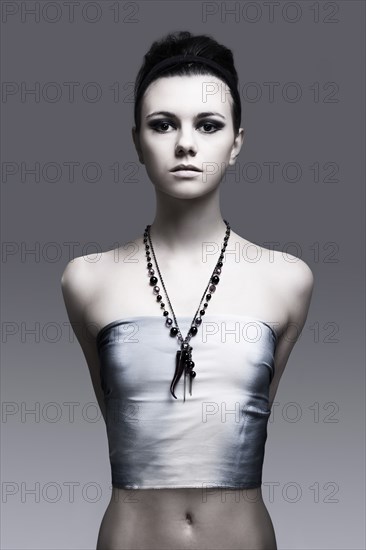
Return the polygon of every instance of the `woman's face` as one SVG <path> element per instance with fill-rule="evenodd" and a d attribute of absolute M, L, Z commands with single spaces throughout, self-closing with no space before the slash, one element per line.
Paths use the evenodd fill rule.
<path fill-rule="evenodd" d="M 140 160 L 145 166 L 149 177 L 156 188 L 174 197 L 187 198 L 197 197 L 205 194 L 218 186 L 228 165 L 233 165 L 243 142 L 243 128 L 235 137 L 231 110 L 232 98 L 227 85 L 215 76 L 207 75 L 191 75 L 185 76 L 162 77 L 152 82 L 145 92 L 141 104 L 141 121 L 140 132 L 137 136 L 134 127 L 132 132 L 134 141 Z M 191 165 L 200 170 L 191 172 L 171 171 L 180 164 Z"/>

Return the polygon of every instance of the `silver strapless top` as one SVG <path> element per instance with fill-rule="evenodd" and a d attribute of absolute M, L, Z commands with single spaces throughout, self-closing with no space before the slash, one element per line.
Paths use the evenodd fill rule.
<path fill-rule="evenodd" d="M 183 375 L 175 390 L 176 400 L 170 392 L 170 385 L 174 374 L 176 353 L 180 346 L 176 337 L 171 337 L 163 316 L 139 316 L 116 320 L 100 329 L 97 338 L 97 347 L 100 360 L 100 373 L 106 408 L 106 424 L 113 486 L 126 489 L 171 488 L 254 488 L 262 485 L 262 470 L 269 415 L 269 386 L 274 374 L 274 354 L 278 338 L 274 329 L 268 324 L 255 318 L 241 315 L 205 315 L 196 335 L 190 341 L 197 376 L 193 379 L 191 396 L 186 386 L 186 398 L 183 402 Z M 183 338 L 187 334 L 193 317 L 177 318 Z"/>

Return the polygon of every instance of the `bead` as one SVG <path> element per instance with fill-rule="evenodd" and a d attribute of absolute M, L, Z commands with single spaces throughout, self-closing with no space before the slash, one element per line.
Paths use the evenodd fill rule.
<path fill-rule="evenodd" d="M 196 335 L 198 330 L 197 327 L 193 326 L 191 326 L 189 332 L 192 336 L 195 336 Z"/>
<path fill-rule="evenodd" d="M 148 272 L 150 276 L 154 275 L 155 271 L 155 270 L 151 268 Z"/>
<path fill-rule="evenodd" d="M 156 284 L 158 281 L 158 279 L 154 276 L 150 278 L 150 285 L 152 286 L 156 285 Z"/>
<path fill-rule="evenodd" d="M 157 286 L 155 286 L 153 290 L 154 295 L 155 294 L 159 294 L 160 290 L 161 289 Z"/>
<path fill-rule="evenodd" d="M 203 315 L 201 316 L 205 315 L 205 310 L 203 309 L 201 310 L 200 311 L 200 315 Z"/>
<path fill-rule="evenodd" d="M 165 303 L 162 302 L 160 305 L 161 309 L 164 309 L 165 307 Z"/>
<path fill-rule="evenodd" d="M 146 267 L 151 268 L 153 264 L 151 262 L 146 265 L 148 266 Z"/>
<path fill-rule="evenodd" d="M 217 264 L 217 266 L 221 268 L 222 266 L 223 268 L 223 265 L 222 261 L 219 261 Z"/>
<path fill-rule="evenodd" d="M 170 336 L 175 337 L 178 333 L 178 329 L 176 327 L 172 327 L 170 330 Z"/>
<path fill-rule="evenodd" d="M 164 316 L 168 316 L 169 314 L 169 312 L 165 310 L 163 313 Z"/>
<path fill-rule="evenodd" d="M 217 275 L 214 275 L 211 280 L 213 281 L 211 282 L 215 285 L 217 285 L 219 283 L 220 279 Z"/>
<path fill-rule="evenodd" d="M 222 272 L 221 268 L 217 267 L 215 270 L 215 273 L 220 274 L 221 274 L 221 270 Z"/>
<path fill-rule="evenodd" d="M 216 290 L 216 288 L 214 284 L 213 284 L 209 286 L 209 289 L 211 293 L 214 293 Z"/>
<path fill-rule="evenodd" d="M 208 307 L 208 303 L 205 302 L 203 305 L 204 308 L 207 308 Z"/>
<path fill-rule="evenodd" d="M 210 301 L 212 296 L 210 295 L 212 294 L 207 294 L 206 297 L 207 300 Z"/>
<path fill-rule="evenodd" d="M 200 325 L 202 321 L 203 320 L 199 317 L 196 317 L 195 322 L 197 325 Z"/>
<path fill-rule="evenodd" d="M 160 296 L 159 294 L 156 298 L 157 302 L 160 302 L 162 298 L 161 294 Z"/>
<path fill-rule="evenodd" d="M 172 319 L 168 317 L 166 320 L 166 326 L 170 326 L 171 325 L 173 321 Z"/>
<path fill-rule="evenodd" d="M 191 370 L 190 372 L 190 376 L 193 378 L 195 378 L 197 373 L 195 371 Z"/>
<path fill-rule="evenodd" d="M 182 346 L 183 350 L 188 350 L 190 346 L 189 347 L 188 343 L 184 343 Z"/>

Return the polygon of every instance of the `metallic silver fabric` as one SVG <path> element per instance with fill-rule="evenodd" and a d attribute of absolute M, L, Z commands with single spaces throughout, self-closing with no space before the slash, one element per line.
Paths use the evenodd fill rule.
<path fill-rule="evenodd" d="M 253 488 L 262 485 L 262 470 L 269 414 L 269 386 L 274 374 L 274 355 L 278 336 L 270 325 L 252 317 L 237 315 L 211 315 L 205 314 L 196 336 L 191 339 L 192 357 L 197 375 L 193 380 L 191 397 L 189 393 L 189 377 L 186 378 L 186 401 L 183 402 L 184 374 L 175 389 L 176 399 L 170 394 L 170 385 L 174 374 L 176 353 L 179 348 L 178 339 L 170 336 L 164 317 L 152 316 L 139 316 L 116 320 L 102 328 L 97 336 L 101 381 L 105 400 L 107 433 L 113 486 L 126 489 L 171 488 Z M 187 334 L 192 318 L 184 317 L 177 319 L 183 338 Z"/>

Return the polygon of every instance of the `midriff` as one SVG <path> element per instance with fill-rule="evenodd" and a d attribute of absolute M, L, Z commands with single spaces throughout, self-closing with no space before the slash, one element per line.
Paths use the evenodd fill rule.
<path fill-rule="evenodd" d="M 233 549 L 248 550 L 276 550 L 277 546 L 272 522 L 262 498 L 261 488 L 249 489 L 200 488 L 174 489 L 133 489 L 129 490 L 113 488 L 110 502 L 102 520 L 97 543 L 97 550 L 151 550 L 155 549 L 184 550 L 188 549 L 203 550 L 229 550 Z"/>

